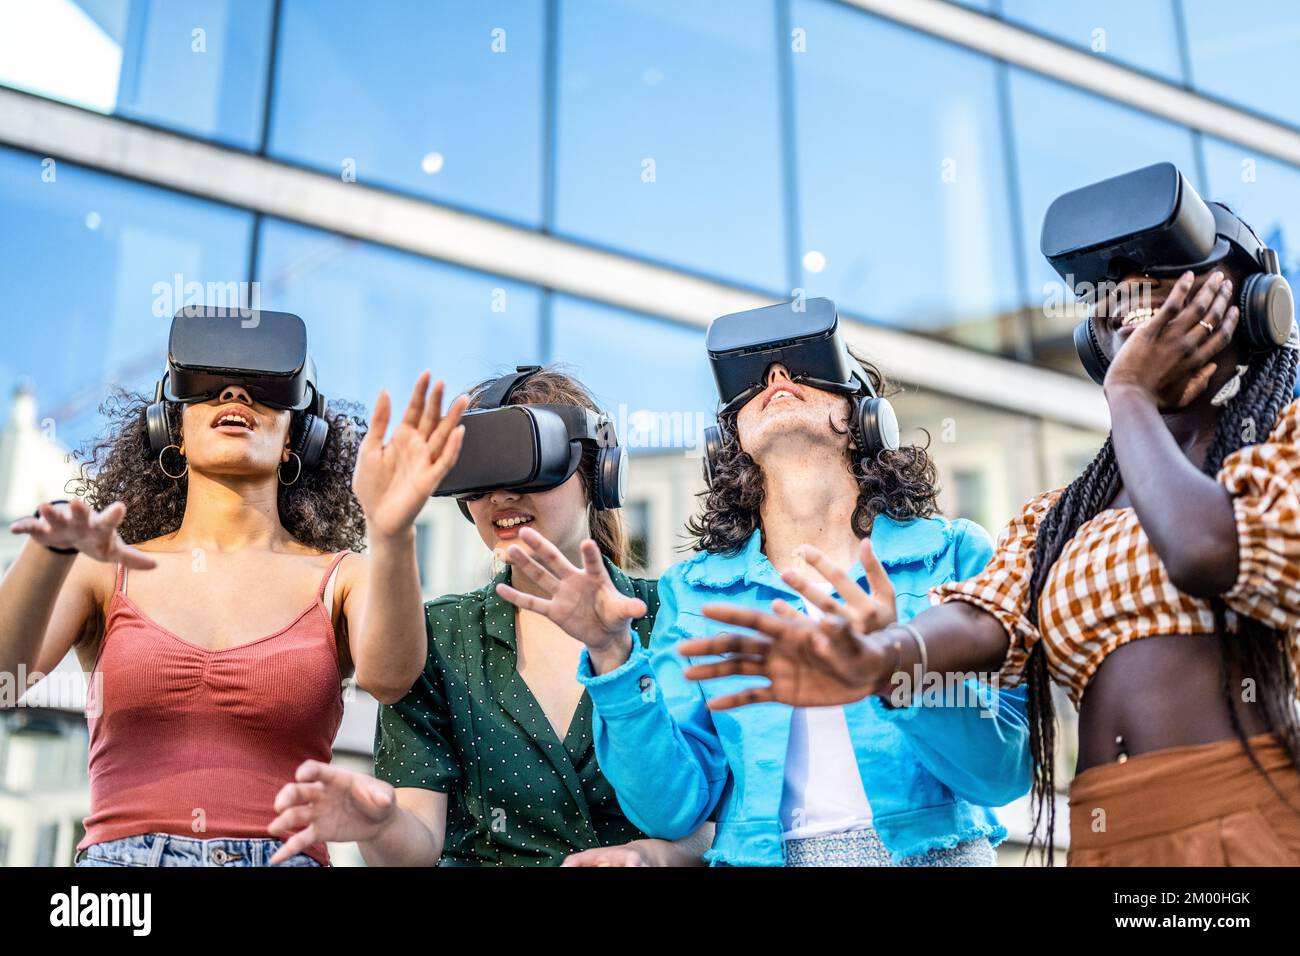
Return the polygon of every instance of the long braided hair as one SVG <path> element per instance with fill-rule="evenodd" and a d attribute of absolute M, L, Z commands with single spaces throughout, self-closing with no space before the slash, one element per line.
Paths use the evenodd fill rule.
<path fill-rule="evenodd" d="M 1287 650 L 1287 635 L 1244 615 L 1238 615 L 1238 630 L 1228 635 L 1224 602 L 1218 597 L 1212 599 L 1222 665 L 1222 692 L 1235 734 L 1245 749 L 1254 768 L 1264 773 L 1241 725 L 1234 702 L 1232 674 L 1239 673 L 1253 676 L 1271 729 L 1277 735 L 1294 766 L 1300 768 L 1300 729 L 1295 708 L 1296 674 Z M 1216 476 L 1227 456 L 1240 448 L 1265 439 L 1292 396 L 1297 372 L 1297 351 L 1282 347 L 1255 361 L 1244 374 L 1239 393 L 1224 407 L 1201 471 Z M 1119 490 L 1121 478 L 1112 440 L 1109 435 L 1097 456 L 1074 482 L 1063 491 L 1038 527 L 1027 611 L 1030 621 L 1037 628 L 1039 600 L 1050 571 L 1076 530 L 1110 504 Z M 1027 703 L 1034 770 L 1032 797 L 1034 823 L 1030 851 L 1037 845 L 1045 862 L 1050 865 L 1054 846 L 1055 802 L 1055 712 L 1050 674 L 1042 641 L 1032 647 L 1027 664 Z M 1046 841 L 1038 839 L 1045 817 Z"/>

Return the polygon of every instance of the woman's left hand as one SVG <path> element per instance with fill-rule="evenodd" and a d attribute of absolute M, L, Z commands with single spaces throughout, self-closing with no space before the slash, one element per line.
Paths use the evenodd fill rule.
<path fill-rule="evenodd" d="M 1222 272 L 1212 273 L 1193 297 L 1194 273 L 1188 272 L 1181 276 L 1160 308 L 1133 331 L 1111 362 L 1105 378 L 1104 389 L 1109 396 L 1121 389 L 1137 389 L 1164 413 L 1185 407 L 1204 391 L 1217 367 L 1211 360 L 1230 343 L 1239 318 L 1239 308 L 1231 304 L 1233 284 Z"/>
<path fill-rule="evenodd" d="M 571 854 L 565 858 L 561 865 L 565 867 L 648 867 L 653 865 L 642 849 L 635 843 L 621 845 L 595 848 Z"/>
<path fill-rule="evenodd" d="M 460 421 L 468 401 L 463 395 L 454 400 L 444 416 L 442 409 L 444 382 L 437 381 L 429 394 L 429 374 L 426 370 L 418 379 L 404 415 L 386 444 L 384 438 L 390 420 L 391 402 L 387 391 L 381 391 L 374 408 L 368 432 L 360 447 L 352 484 L 353 490 L 365 514 L 369 535 L 396 536 L 410 529 L 422 508 L 458 459 L 464 434 Z"/>

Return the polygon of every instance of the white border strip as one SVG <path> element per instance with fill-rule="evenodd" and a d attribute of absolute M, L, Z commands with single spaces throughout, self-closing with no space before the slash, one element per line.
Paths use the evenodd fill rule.
<path fill-rule="evenodd" d="M 844 4 L 920 30 L 1120 102 L 1246 146 L 1296 165 L 1300 165 L 1300 132 L 1240 110 L 1092 54 L 1055 41 L 945 0 L 838 0 Z"/>
<path fill-rule="evenodd" d="M 46 157 L 52 157 L 460 265 L 701 327 L 716 316 L 771 303 L 764 296 L 413 198 L 398 195 L 19 92 L 0 88 L 0 142 Z M 1081 379 L 903 332 L 848 320 L 848 339 L 871 355 L 884 357 L 881 364 L 890 376 L 924 388 L 1068 424 L 1103 430 L 1108 429 L 1108 411 L 1099 389 Z"/>

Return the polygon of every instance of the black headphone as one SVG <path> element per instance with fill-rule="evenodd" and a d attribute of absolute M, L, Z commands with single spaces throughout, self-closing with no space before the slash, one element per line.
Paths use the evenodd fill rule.
<path fill-rule="evenodd" d="M 896 414 L 889 400 L 879 396 L 868 375 L 855 360 L 856 368 L 852 376 L 859 382 L 859 389 L 850 395 L 850 413 L 849 422 L 850 434 L 869 457 L 873 458 L 881 452 L 897 450 L 900 444 L 899 426 Z M 712 488 L 717 465 L 726 441 L 721 424 L 706 426 L 703 432 L 703 473 L 707 485 Z M 791 380 L 799 384 L 805 376 L 795 376 Z M 742 397 L 746 401 L 754 396 Z"/>
<path fill-rule="evenodd" d="M 595 441 L 597 448 L 593 485 L 590 491 L 591 504 L 598 510 L 609 510 L 621 508 L 626 498 L 627 464 L 627 450 L 619 444 L 612 420 L 603 413 L 593 413 L 579 405 L 572 408 L 585 413 L 584 418 L 593 419 L 585 437 L 571 440 L 569 476 L 576 472 L 581 460 L 584 442 Z M 538 365 L 517 366 L 515 372 L 499 377 L 484 387 L 474 405 L 475 410 L 487 410 L 505 407 L 516 390 L 531 377 L 543 369 Z M 466 519 L 474 522 L 465 498 L 457 498 L 458 507 Z"/>
<path fill-rule="evenodd" d="M 299 456 L 303 469 L 316 468 L 324 453 L 329 431 L 329 425 L 324 415 L 326 403 L 324 397 L 317 392 L 312 384 L 313 403 L 291 421 L 290 451 Z M 166 374 L 156 383 L 154 401 L 143 411 L 149 447 L 153 459 L 159 458 L 168 446 L 175 444 L 165 397 Z"/>
<path fill-rule="evenodd" d="M 1294 322 L 1294 301 L 1291 287 L 1281 271 L 1277 252 L 1263 244 L 1250 227 L 1219 203 L 1210 203 L 1219 236 L 1226 240 L 1228 246 L 1247 258 L 1258 267 L 1242 284 L 1238 302 L 1240 320 L 1237 334 L 1243 335 L 1248 348 L 1255 352 L 1269 351 L 1283 346 L 1288 342 Z M 1109 363 L 1098 341 L 1090 315 L 1074 327 L 1073 340 L 1080 361 L 1090 378 L 1098 385 L 1103 384 Z"/>

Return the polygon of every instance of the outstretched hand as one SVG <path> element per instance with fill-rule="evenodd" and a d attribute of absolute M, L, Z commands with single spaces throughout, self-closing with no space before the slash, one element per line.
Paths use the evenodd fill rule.
<path fill-rule="evenodd" d="M 295 782 L 287 784 L 277 794 L 273 806 L 278 815 L 267 828 L 270 834 L 285 841 L 269 861 L 273 864 L 284 862 L 317 842 L 357 842 L 373 839 L 396 814 L 395 790 L 390 784 L 364 774 L 308 759 L 296 771 Z"/>
<path fill-rule="evenodd" d="M 123 502 L 115 502 L 97 513 L 81 499 L 74 499 L 66 505 L 41 504 L 37 516 L 21 519 L 10 524 L 11 534 L 27 534 L 36 542 L 51 548 L 73 548 L 90 558 L 107 563 L 120 563 L 129 569 L 146 570 L 156 567 L 156 561 L 145 553 L 124 543 L 118 531 L 126 512 Z"/>
<path fill-rule="evenodd" d="M 369 533 L 393 537 L 411 528 L 420 511 L 459 457 L 464 433 L 460 421 L 468 403 L 466 396 L 460 396 L 442 413 L 443 381 L 436 382 L 428 395 L 430 374 L 426 371 L 419 376 L 404 415 L 388 441 L 384 440 L 391 414 L 391 402 L 387 391 L 381 391 L 374 408 L 369 429 L 360 447 L 352 484 L 354 492 L 365 514 Z"/>
<path fill-rule="evenodd" d="M 533 529 L 524 526 L 519 537 L 529 548 L 512 543 L 505 556 L 508 563 L 542 590 L 546 597 L 531 595 L 505 584 L 498 584 L 497 592 L 503 599 L 519 608 L 542 614 L 571 636 L 587 645 L 594 652 L 607 651 L 620 645 L 629 635 L 632 621 L 644 615 L 648 609 L 643 601 L 623 594 L 613 585 L 594 540 L 586 539 L 581 546 L 582 568 L 577 567 L 550 541 Z"/>
<path fill-rule="evenodd" d="M 815 622 L 781 601 L 779 613 L 768 613 L 722 604 L 704 605 L 703 615 L 722 623 L 748 629 L 751 633 L 728 632 L 679 642 L 677 652 L 688 657 L 726 655 L 721 661 L 691 665 L 682 672 L 687 679 L 699 681 L 734 675 L 765 677 L 770 683 L 709 700 L 710 710 L 723 710 L 762 702 L 777 701 L 799 707 L 842 705 L 860 700 L 885 688 L 893 669 L 887 655 L 875 644 L 854 633 L 844 616 L 829 615 Z"/>

